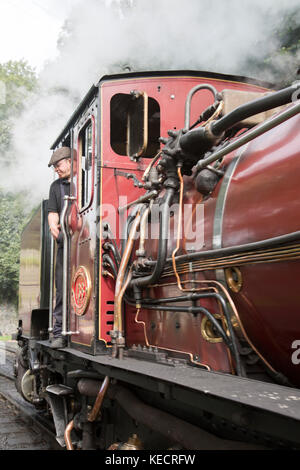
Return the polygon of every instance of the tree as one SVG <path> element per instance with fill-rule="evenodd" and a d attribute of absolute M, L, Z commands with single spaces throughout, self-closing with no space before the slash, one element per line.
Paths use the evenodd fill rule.
<path fill-rule="evenodd" d="M 24 195 L 20 194 L 16 195 L 11 193 L 4 194 L 0 189 L 0 302 L 4 301 L 13 303 L 17 303 L 19 271 L 20 237 L 26 218 L 24 210 Z"/>
<path fill-rule="evenodd" d="M 20 236 L 25 220 L 25 196 L 21 193 L 4 193 L 0 186 L 0 301 L 17 303 L 18 282 L 19 274 Z M 27 96 L 37 89 L 37 80 L 34 70 L 23 60 L 21 61 L 10 61 L 0 65 L 0 81 L 5 92 L 4 97 L 0 103 L 0 166 L 4 166 L 9 159 L 5 157 L 9 151 L 11 143 L 11 130 L 13 119 L 19 115 L 24 107 Z"/>
<path fill-rule="evenodd" d="M 8 151 L 11 143 L 11 130 L 13 118 L 19 115 L 24 107 L 25 102 L 29 94 L 36 90 L 37 86 L 37 79 L 34 70 L 28 65 L 26 61 L 23 60 L 19 61 L 9 61 L 0 65 L 0 81 L 2 86 L 1 89 L 4 90 L 4 102 L 0 102 L 0 157 L 3 163 L 5 153 Z"/>
<path fill-rule="evenodd" d="M 282 17 L 280 22 L 276 24 L 271 32 L 270 36 L 264 39 L 264 44 L 270 44 L 268 53 L 262 57 L 252 56 L 247 58 L 246 65 L 247 73 L 252 76 L 267 80 L 275 84 L 277 88 L 281 88 L 290 84 L 295 80 L 299 80 L 300 70 L 300 6 L 287 11 Z M 263 46 L 258 44 L 256 50 L 266 50 Z"/>

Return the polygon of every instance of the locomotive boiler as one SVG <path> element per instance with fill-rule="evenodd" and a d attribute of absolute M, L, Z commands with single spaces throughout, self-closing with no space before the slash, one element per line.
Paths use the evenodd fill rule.
<path fill-rule="evenodd" d="M 71 195 L 66 197 L 61 217 L 61 227 L 64 239 L 63 314 L 63 335 L 69 340 L 65 349 L 53 350 L 49 341 L 53 325 L 54 271 L 54 244 L 47 225 L 47 200 L 43 202 L 23 232 L 21 252 L 18 340 L 19 344 L 15 370 L 17 388 L 25 399 L 53 417 L 58 442 L 69 449 L 194 449 L 300 448 L 299 388 L 300 308 L 298 289 L 300 262 L 299 195 L 300 154 L 298 83 L 278 91 L 252 79 L 205 72 L 173 71 L 124 74 L 104 77 L 91 88 L 53 144 L 52 150 L 68 145 L 72 151 Z"/>

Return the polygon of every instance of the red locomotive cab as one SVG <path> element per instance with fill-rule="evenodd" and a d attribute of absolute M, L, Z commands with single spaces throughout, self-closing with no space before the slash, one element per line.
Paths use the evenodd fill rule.
<path fill-rule="evenodd" d="M 231 448 L 239 448 L 239 441 L 254 442 L 256 433 L 263 444 L 286 439 L 287 446 L 300 446 L 298 429 L 300 417 L 296 402 L 300 399 L 299 382 L 297 346 L 300 342 L 298 289 L 300 231 L 298 227 L 299 200 L 299 103 L 292 102 L 297 84 L 278 91 L 270 90 L 254 80 L 202 72 L 147 72 L 103 77 L 88 93 L 51 148 L 71 147 L 72 165 L 70 197 L 66 195 L 61 221 L 64 243 L 63 312 L 63 335 L 68 339 L 66 347 L 57 352 L 45 337 L 46 322 L 52 329 L 53 269 L 52 265 L 50 299 L 42 293 L 39 306 L 35 297 L 40 287 L 38 270 L 34 269 L 34 284 L 29 292 L 24 266 L 21 262 L 21 300 L 19 340 L 22 348 L 22 367 L 33 388 L 30 394 L 19 376 L 20 392 L 33 403 L 49 402 L 55 422 L 58 441 L 73 449 L 72 432 L 79 449 L 84 441 L 88 448 L 122 449 L 129 445 L 151 449 L 162 443 L 167 450 L 179 443 L 184 449 L 203 448 L 203 427 L 208 448 L 226 448 L 216 435 L 232 439 Z M 27 260 L 29 247 L 37 260 L 38 252 L 29 236 L 30 226 L 24 232 L 23 254 Z M 49 255 L 49 230 L 40 244 Z M 115 441 L 109 437 L 106 426 L 114 426 Z M 38 212 L 32 226 L 37 237 Z M 107 395 L 107 400 L 100 418 L 100 408 Z"/>
<path fill-rule="evenodd" d="M 174 158 L 177 137 L 183 128 L 182 143 L 188 134 L 197 133 L 200 112 L 204 112 L 202 118 L 206 124 L 231 114 L 236 107 L 264 94 L 266 90 L 256 85 L 206 77 L 180 76 L 135 76 L 128 78 L 104 78 L 99 84 L 99 95 L 95 88 L 84 102 L 78 119 L 70 134 L 77 161 L 73 163 L 73 191 L 67 226 L 70 238 L 69 268 L 70 276 L 66 283 L 66 291 L 70 285 L 65 315 L 65 334 L 70 335 L 72 345 L 95 353 L 103 347 L 110 348 L 121 337 L 122 347 L 154 347 L 183 358 L 209 370 L 235 373 L 237 349 L 233 352 L 221 331 L 230 328 L 233 313 L 240 332 L 245 330 L 239 313 L 232 299 L 232 293 L 220 269 L 200 269 L 177 267 L 176 256 L 200 251 L 204 248 L 223 247 L 222 242 L 215 243 L 219 236 L 216 220 L 220 211 L 224 225 L 233 219 L 225 217 L 218 192 L 227 179 L 222 177 L 231 161 L 237 159 L 232 152 L 214 171 L 215 181 L 222 180 L 208 194 L 203 190 L 204 170 L 195 177 L 191 170 L 194 148 L 183 149 L 181 178 L 173 175 L 174 194 L 171 199 L 175 209 L 170 211 L 170 232 L 166 250 L 166 258 L 172 257 L 172 266 L 160 272 L 160 279 L 148 284 L 147 295 L 143 289 L 139 295 L 151 301 L 174 298 L 182 295 L 182 302 L 173 306 L 140 308 L 141 302 L 132 300 L 121 307 L 115 305 L 121 302 L 117 288 L 119 282 L 121 288 L 127 277 L 124 272 L 118 282 L 118 273 L 129 234 L 128 214 L 140 207 L 145 210 L 144 202 L 151 201 L 153 214 L 156 196 L 163 199 L 165 190 L 161 182 L 165 177 L 163 166 L 167 157 Z M 160 221 L 155 222 L 155 217 L 140 214 L 141 218 L 137 232 L 151 232 L 145 239 L 132 241 L 130 257 L 135 276 L 143 276 L 143 269 L 159 255 Z M 261 113 L 255 122 L 251 116 L 237 122 L 231 135 L 239 135 L 239 129 L 251 127 L 268 117 Z M 151 167 L 158 172 L 157 183 L 149 182 L 145 177 Z M 226 274 L 243 278 L 240 267 L 226 267 Z M 170 150 L 166 150 L 159 142 L 160 135 L 170 135 Z M 263 357 L 248 336 L 241 338 Z M 212 145 L 210 136 L 200 149 L 209 150 Z M 194 312 L 190 315 L 191 299 L 183 295 L 187 291 L 192 295 Z M 184 233 L 183 240 L 179 240 L 179 223 Z M 132 278 L 131 283 L 137 289 L 140 281 Z M 239 214 L 235 219 L 241 223 L 242 218 Z M 216 137 L 215 144 L 223 139 Z M 192 282 L 194 287 L 183 285 Z M 194 233 L 194 239 L 190 239 L 190 233 Z M 147 286 L 142 279 L 141 284 Z"/>

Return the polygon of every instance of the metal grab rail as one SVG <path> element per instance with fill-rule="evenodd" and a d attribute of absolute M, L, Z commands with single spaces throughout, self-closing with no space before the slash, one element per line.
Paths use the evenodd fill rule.
<path fill-rule="evenodd" d="M 208 84 L 200 84 L 202 85 L 197 85 L 190 90 L 187 96 L 185 106 L 185 122 L 184 131 L 186 132 L 189 130 L 190 126 L 190 117 L 191 103 L 193 95 L 200 90 L 209 90 L 214 96 L 215 101 L 216 101 L 218 97 L 218 93 L 216 89 L 212 85 Z"/>
<path fill-rule="evenodd" d="M 71 332 L 73 331 L 67 331 L 67 303 L 68 281 L 68 240 L 68 236 L 67 231 L 65 225 L 65 217 L 67 212 L 68 206 L 68 202 L 73 200 L 77 200 L 77 197 L 68 196 L 64 196 L 64 206 L 60 218 L 60 223 L 63 236 L 64 243 L 63 250 L 63 290 L 62 313 L 62 334 L 63 336 L 75 334 L 79 334 L 79 331 Z"/>
<path fill-rule="evenodd" d="M 54 277 L 54 252 L 55 254 L 54 245 L 54 240 L 52 236 L 51 235 L 50 256 L 50 283 L 49 304 L 49 324 L 48 331 L 50 334 L 53 330 L 53 297 Z"/>

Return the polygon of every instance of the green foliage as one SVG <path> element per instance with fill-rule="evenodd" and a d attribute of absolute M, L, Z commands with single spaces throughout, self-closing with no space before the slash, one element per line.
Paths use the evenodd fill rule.
<path fill-rule="evenodd" d="M 24 194 L 3 193 L 0 189 L 0 301 L 16 303 L 18 290 L 19 268 L 20 238 L 22 230 L 26 221 L 24 202 Z"/>
<path fill-rule="evenodd" d="M 28 92 L 34 91 L 37 85 L 37 80 L 33 69 L 24 61 L 10 61 L 0 65 L 0 81 L 5 84 L 6 94 L 5 103 L 0 106 L 0 120 L 6 119 L 12 116 L 18 115 L 23 108 L 25 99 L 28 95 Z"/>
<path fill-rule="evenodd" d="M 21 60 L 22 61 L 9 61 L 0 65 L 0 82 L 4 84 L 5 94 L 5 98 L 4 103 L 0 104 L 0 153 L 3 160 L 3 153 L 9 150 L 11 139 L 11 130 L 13 118 L 19 115 L 23 108 L 26 100 L 29 94 L 37 89 L 37 79 L 34 71 L 25 61 Z"/>
<path fill-rule="evenodd" d="M 247 58 L 246 65 L 247 73 L 252 76 L 259 78 L 268 80 L 272 82 L 279 88 L 286 86 L 299 79 L 300 65 L 300 5 L 292 9 L 287 10 L 279 22 L 277 21 L 269 37 L 264 38 L 264 44 L 257 44 L 256 50 L 252 56 Z M 268 52 L 262 57 L 257 58 L 257 51 L 266 49 L 264 45 L 268 44 Z"/>
<path fill-rule="evenodd" d="M 25 222 L 25 199 L 24 194 L 5 193 L 0 189 L 0 301 L 10 302 L 16 304 L 18 296 L 19 262 L 20 248 L 20 240 L 21 232 Z M 11 138 L 11 131 L 14 118 L 18 116 L 24 108 L 27 97 L 37 89 L 37 79 L 34 70 L 28 65 L 26 61 L 9 61 L 0 65 L 0 81 L 5 91 L 5 100 L 1 99 L 0 110 L 0 157 L 2 165 L 6 164 L 7 159 L 6 156 L 10 150 Z"/>

